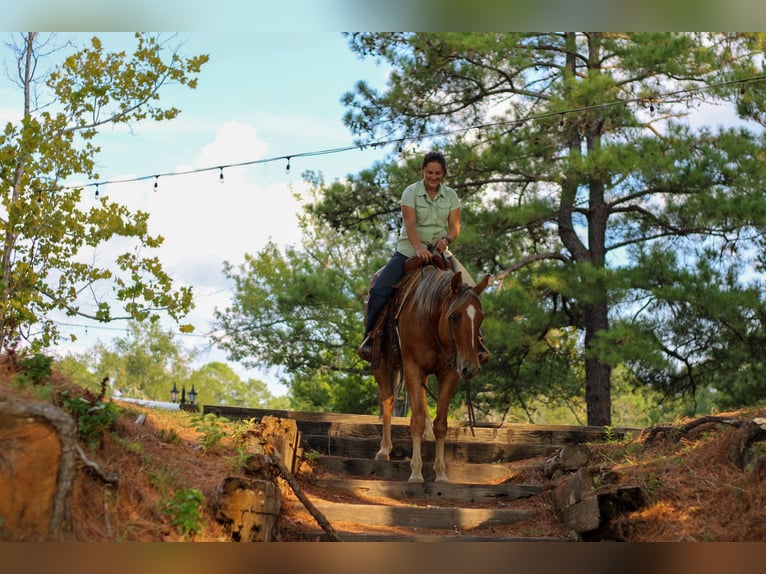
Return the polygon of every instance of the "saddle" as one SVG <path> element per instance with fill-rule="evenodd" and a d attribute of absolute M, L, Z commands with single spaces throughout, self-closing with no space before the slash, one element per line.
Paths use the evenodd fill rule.
<path fill-rule="evenodd" d="M 405 261 L 404 268 L 405 276 L 411 272 L 421 268 L 423 265 L 432 265 L 442 270 L 452 270 L 452 262 L 441 254 L 434 253 L 434 255 L 429 262 L 424 262 L 419 258 L 414 256 L 409 258 Z"/>

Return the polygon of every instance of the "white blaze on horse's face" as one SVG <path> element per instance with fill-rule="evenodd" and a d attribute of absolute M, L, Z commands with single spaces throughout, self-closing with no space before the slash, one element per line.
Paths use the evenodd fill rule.
<path fill-rule="evenodd" d="M 475 319 L 477 311 L 475 306 L 471 303 L 466 309 L 466 315 L 470 318 L 471 322 L 471 343 L 472 347 L 475 346 L 476 337 L 475 336 Z"/>

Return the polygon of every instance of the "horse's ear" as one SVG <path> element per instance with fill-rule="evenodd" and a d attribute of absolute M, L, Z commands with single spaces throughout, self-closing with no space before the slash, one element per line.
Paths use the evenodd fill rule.
<path fill-rule="evenodd" d="M 463 282 L 462 279 L 462 271 L 458 271 L 454 273 L 451 279 L 451 291 L 453 295 L 457 294 L 460 290 Z"/>
<path fill-rule="evenodd" d="M 474 292 L 479 296 L 488 285 L 490 277 L 490 275 L 486 274 L 480 283 L 475 286 L 472 288 Z"/>

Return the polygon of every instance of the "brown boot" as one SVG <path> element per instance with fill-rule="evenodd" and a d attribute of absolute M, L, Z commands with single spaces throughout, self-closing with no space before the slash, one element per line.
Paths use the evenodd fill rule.
<path fill-rule="evenodd" d="M 364 360 L 368 362 L 372 362 L 373 354 L 373 339 L 370 331 L 365 337 L 362 343 L 358 348 L 357 352 L 359 357 Z"/>

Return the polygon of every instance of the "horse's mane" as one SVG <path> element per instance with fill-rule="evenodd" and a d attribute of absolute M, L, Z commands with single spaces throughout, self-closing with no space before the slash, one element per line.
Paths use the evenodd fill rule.
<path fill-rule="evenodd" d="M 450 290 L 450 282 L 454 273 L 447 271 L 441 271 L 433 267 L 421 269 L 422 277 L 418 282 L 412 294 L 416 305 L 416 318 L 420 321 L 424 321 L 440 310 L 446 295 Z M 463 283 L 461 293 L 452 302 L 449 312 L 455 307 L 460 305 L 467 293 L 473 293 L 467 284 Z"/>

